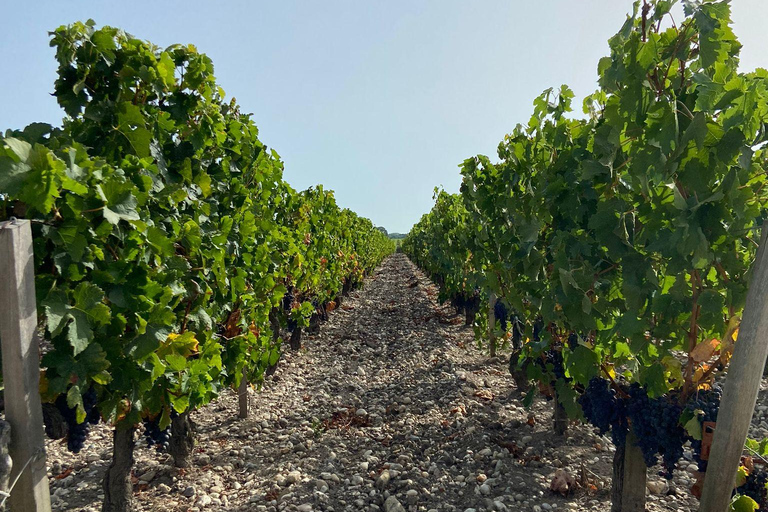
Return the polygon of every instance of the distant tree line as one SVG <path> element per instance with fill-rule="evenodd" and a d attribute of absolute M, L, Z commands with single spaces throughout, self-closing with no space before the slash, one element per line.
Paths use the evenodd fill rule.
<path fill-rule="evenodd" d="M 388 233 L 388 231 L 383 227 L 380 226 L 375 228 L 378 230 L 389 237 L 389 239 L 395 240 L 399 240 L 404 239 L 407 235 L 408 234 L 396 233 Z"/>

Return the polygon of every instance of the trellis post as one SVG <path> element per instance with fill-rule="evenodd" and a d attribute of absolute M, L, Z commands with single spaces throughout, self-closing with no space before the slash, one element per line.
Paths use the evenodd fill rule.
<path fill-rule="evenodd" d="M 37 333 L 37 315 L 34 276 L 34 263 L 31 228 L 29 220 L 14 220 L 0 223 L 0 341 L 2 345 L 2 364 L 6 420 L 11 428 L 10 456 L 13 462 L 10 481 L 13 487 L 8 502 L 13 512 L 51 512 L 50 495 L 46 469 L 42 411 L 39 390 L 40 373 L 39 360 L 39 341 Z"/>
<path fill-rule="evenodd" d="M 708 464 L 711 470 L 706 473 L 699 512 L 722 512 L 728 509 L 736 476 L 755 406 L 768 352 L 768 256 L 766 250 L 766 239 L 768 232 L 767 222 L 763 224 L 761 240 L 753 266 L 752 275 L 738 336 L 728 369 Z"/>

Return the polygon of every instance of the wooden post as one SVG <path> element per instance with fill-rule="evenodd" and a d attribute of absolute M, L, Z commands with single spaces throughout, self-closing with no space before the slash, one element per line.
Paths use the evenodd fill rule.
<path fill-rule="evenodd" d="M 768 260 L 768 255 L 766 251 L 767 223 L 763 223 L 761 241 L 753 267 L 752 275 L 738 336 L 725 384 L 709 459 L 700 505 L 699 512 L 721 512 L 728 509 L 737 471 L 756 402 L 764 366 L 768 355 Z"/>
<path fill-rule="evenodd" d="M 0 491 L 4 492 L 3 496 L 7 496 L 10 491 L 10 477 L 13 464 L 9 452 L 9 448 L 11 437 L 11 428 L 8 422 L 0 420 Z M 0 499 L 0 511 L 6 511 L 5 502 L 6 500 Z"/>
<path fill-rule="evenodd" d="M 2 362 L 6 419 L 11 427 L 10 455 L 13 461 L 11 481 L 19 476 L 8 502 L 11 510 L 15 512 L 50 512 L 50 495 L 46 471 L 42 410 L 39 392 L 40 371 L 39 366 L 39 343 L 37 333 L 37 315 L 34 276 L 34 263 L 31 228 L 28 219 L 0 223 L 0 340 L 2 344 Z"/>
<path fill-rule="evenodd" d="M 249 401 L 248 390 L 248 384 L 245 370 L 244 368 L 243 373 L 239 387 L 238 393 L 239 399 L 239 418 L 244 419 L 248 417 L 248 405 Z"/>
<path fill-rule="evenodd" d="M 495 325 L 496 321 L 495 314 L 496 295 L 491 291 L 489 299 L 488 322 L 489 339 L 490 351 L 490 357 L 496 357 L 496 353 L 497 345 L 496 347 Z"/>

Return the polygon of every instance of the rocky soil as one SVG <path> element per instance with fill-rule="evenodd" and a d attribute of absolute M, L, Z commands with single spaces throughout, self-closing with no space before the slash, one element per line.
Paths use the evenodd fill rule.
<path fill-rule="evenodd" d="M 386 261 L 325 323 L 318 334 L 305 337 L 303 350 L 285 355 L 275 375 L 259 391 L 251 390 L 252 415 L 246 420 L 237 419 L 237 396 L 230 392 L 193 416 L 198 432 L 193 467 L 182 471 L 173 467 L 169 457 L 148 448 L 142 436 L 136 452 L 135 497 L 140 511 L 396 511 L 608 511 L 613 445 L 586 425 L 571 425 L 565 436 L 556 436 L 552 429 L 552 403 L 538 398 L 531 410 L 526 410 L 507 370 L 507 356 L 491 359 L 474 345 L 473 334 L 450 307 L 436 304 L 437 288 L 405 257 L 397 254 Z M 105 426 L 95 428 L 81 454 L 71 455 L 59 441 L 48 445 L 54 510 L 99 511 L 102 477 L 111 456 L 111 433 Z M 649 511 L 694 511 L 698 504 L 687 490 L 696 467 L 688 451 L 670 483 L 649 471 Z M 560 468 L 583 484 L 566 497 L 549 490 L 553 475 Z M 767 432 L 765 398 L 762 393 L 754 433 Z"/>

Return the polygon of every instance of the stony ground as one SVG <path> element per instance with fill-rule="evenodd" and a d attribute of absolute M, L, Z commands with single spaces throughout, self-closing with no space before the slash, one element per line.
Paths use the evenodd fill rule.
<path fill-rule="evenodd" d="M 316 335 L 305 337 L 303 350 L 285 356 L 275 375 L 259 391 L 251 390 L 252 414 L 247 420 L 237 419 L 237 397 L 227 392 L 218 401 L 192 415 L 199 431 L 193 467 L 185 470 L 174 469 L 168 456 L 149 450 L 142 438 L 136 451 L 135 495 L 139 511 L 190 511 L 207 510 L 248 511 L 455 511 L 462 512 L 533 510 L 608 511 L 612 447 L 608 439 L 594 434 L 588 426 L 571 425 L 566 436 L 556 436 L 551 429 L 552 403 L 538 398 L 531 410 L 524 409 L 507 369 L 507 356 L 491 359 L 474 345 L 473 334 L 451 308 L 436 304 L 437 288 L 401 254 L 386 260 L 368 281 L 336 310 Z M 111 455 L 111 437 L 106 427 L 95 428 L 83 452 L 70 455 L 58 441 L 48 445 L 54 510 L 97 511 L 102 497 L 100 482 Z M 648 511 L 696 511 L 697 503 L 687 490 L 694 467 L 688 454 L 670 483 L 651 475 Z M 554 472 L 560 468 L 581 482 L 581 488 L 566 497 L 549 491 Z M 764 405 L 754 420 L 756 429 L 766 429 Z"/>

